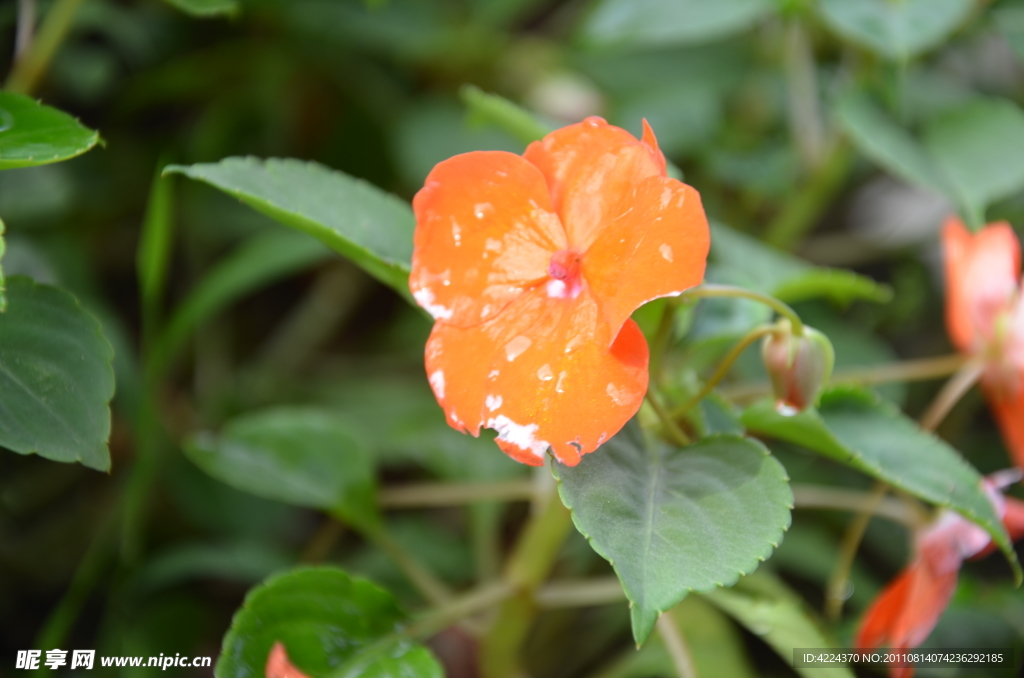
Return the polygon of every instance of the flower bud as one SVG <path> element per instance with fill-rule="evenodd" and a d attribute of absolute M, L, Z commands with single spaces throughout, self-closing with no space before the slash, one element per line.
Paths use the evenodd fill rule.
<path fill-rule="evenodd" d="M 802 335 L 794 335 L 788 319 L 779 323 L 777 330 L 764 338 L 762 345 L 762 357 L 772 382 L 773 391 L 780 411 L 801 411 L 815 404 L 818 394 L 831 375 L 834 362 L 834 351 L 828 338 L 817 330 L 804 326 Z"/>

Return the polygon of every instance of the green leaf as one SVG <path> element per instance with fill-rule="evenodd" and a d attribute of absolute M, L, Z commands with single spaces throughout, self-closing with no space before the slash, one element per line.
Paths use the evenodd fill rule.
<path fill-rule="evenodd" d="M 818 5 L 826 23 L 842 36 L 891 60 L 905 61 L 943 42 L 964 20 L 972 9 L 972 0 L 855 0 L 822 0 Z"/>
<path fill-rule="evenodd" d="M 1024 113 L 1015 103 L 1005 100 L 979 98 L 929 121 L 925 128 L 925 143 L 940 168 L 945 171 L 954 189 L 953 194 L 969 213 L 981 222 L 985 208 L 997 200 L 1008 197 L 1024 189 Z"/>
<path fill-rule="evenodd" d="M 169 4 L 190 15 L 196 17 L 204 18 L 225 15 L 234 16 L 240 12 L 240 5 L 239 0 L 164 0 Z"/>
<path fill-rule="evenodd" d="M 79 461 L 86 466 L 103 471 L 110 470 L 110 458 L 107 442 L 110 431 L 109 402 L 114 394 L 113 351 L 97 320 L 84 310 L 72 295 L 59 288 L 37 284 L 26 277 L 14 276 L 7 280 L 8 309 L 0 315 L 0 445 L 20 454 L 36 454 L 55 461 L 68 462 Z"/>
<path fill-rule="evenodd" d="M 290 231 L 272 230 L 251 237 L 209 271 L 177 308 L 158 339 L 151 358 L 151 369 L 158 374 L 166 368 L 198 325 L 233 302 L 258 288 L 307 268 L 329 258 L 332 254 L 316 240 L 303 234 Z"/>
<path fill-rule="evenodd" d="M 72 117 L 58 110 L 41 104 L 28 96 L 0 91 L 0 170 L 41 165 L 69 159 L 85 153 L 100 141 L 99 133 L 85 127 Z"/>
<path fill-rule="evenodd" d="M 414 217 L 408 204 L 363 181 L 314 163 L 288 159 L 260 159 L 231 157 L 217 163 L 186 166 L 171 165 L 164 172 L 177 172 L 219 188 L 260 212 L 290 227 L 309 233 L 409 299 L 407 280 L 411 265 Z"/>
<path fill-rule="evenodd" d="M 659 614 L 676 604 L 691 591 L 704 591 L 733 582 L 741 575 L 753 571 L 777 546 L 790 522 L 792 496 L 784 469 L 760 442 L 733 435 L 711 436 L 680 450 L 659 442 L 647 442 L 635 420 L 603 446 L 600 454 L 586 455 L 578 466 L 571 468 L 556 464 L 554 470 L 563 502 L 572 512 L 575 525 L 600 555 L 611 562 L 631 603 L 633 634 L 638 645 L 647 638 Z"/>
<path fill-rule="evenodd" d="M 539 140 L 552 130 L 541 123 L 533 114 L 501 96 L 485 92 L 474 85 L 464 85 L 459 93 L 468 110 L 469 121 L 473 124 L 492 124 L 511 134 L 525 144 Z"/>
<path fill-rule="evenodd" d="M 748 29 L 774 9 L 769 0 L 717 0 L 711 3 L 704 0 L 601 0 L 594 8 L 583 26 L 583 38 L 588 42 L 609 46 L 648 47 L 654 45 L 675 45 L 707 42 Z"/>
<path fill-rule="evenodd" d="M 982 486 L 982 478 L 956 451 L 934 435 L 924 431 L 895 407 L 868 391 L 852 388 L 836 388 L 822 395 L 820 411 L 808 410 L 792 416 L 780 415 L 769 402 L 762 402 L 746 410 L 740 419 L 750 431 L 796 444 L 877 478 L 933 504 L 954 510 L 986 529 L 1019 570 L 1009 539 Z"/>
<path fill-rule="evenodd" d="M 874 104 L 867 96 L 859 92 L 851 92 L 840 99 L 835 111 L 838 120 L 852 141 L 863 154 L 897 177 L 914 184 L 947 195 L 953 195 L 953 190 L 946 176 L 936 167 L 934 159 L 922 145 Z"/>
<path fill-rule="evenodd" d="M 822 648 L 835 647 L 834 643 L 829 642 L 806 609 L 801 599 L 773 575 L 763 570 L 741 579 L 732 588 L 716 590 L 703 595 L 707 600 L 735 619 L 755 635 L 763 639 L 788 665 L 793 666 L 793 648 Z M 841 678 L 853 678 L 853 674 L 844 664 L 830 667 L 829 675 Z M 815 668 L 794 668 L 795 671 L 806 678 L 820 678 L 822 670 Z"/>
<path fill-rule="evenodd" d="M 863 299 L 878 302 L 888 302 L 892 297 L 891 289 L 872 280 L 843 269 L 816 267 L 783 251 L 767 245 L 747 235 L 717 223 L 711 223 L 712 238 L 711 259 L 719 265 L 740 272 L 755 289 L 772 295 L 788 303 L 823 297 L 828 298 L 840 304 L 847 304 L 856 299 Z"/>
<path fill-rule="evenodd" d="M 188 457 L 210 475 L 238 489 L 263 497 L 295 505 L 316 508 L 330 512 L 363 529 L 374 529 L 379 521 L 375 503 L 375 481 L 368 453 L 333 413 L 316 409 L 280 407 L 246 414 L 229 422 L 218 436 L 203 434 L 196 436 L 185 448 Z"/>
<path fill-rule="evenodd" d="M 268 655 L 275 642 L 282 642 L 295 667 L 313 678 L 364 676 L 419 678 L 440 678 L 443 674 L 436 660 L 424 647 L 396 635 L 406 618 L 389 593 L 366 580 L 350 576 L 339 568 L 299 568 L 271 578 L 249 592 L 242 607 L 237 611 L 223 642 L 222 653 L 214 672 L 217 678 L 263 678 Z"/>
<path fill-rule="evenodd" d="M 172 182 L 168 179 L 163 179 L 158 170 L 152 184 L 136 256 L 136 266 L 143 309 L 149 316 L 155 311 L 163 294 L 171 255 L 173 231 L 173 205 Z"/>

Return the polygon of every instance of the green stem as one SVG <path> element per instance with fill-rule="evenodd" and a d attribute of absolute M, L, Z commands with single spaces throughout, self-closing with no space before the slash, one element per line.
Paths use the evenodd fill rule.
<path fill-rule="evenodd" d="M 792 325 L 793 334 L 800 337 L 803 333 L 803 324 L 797 313 L 785 303 L 769 295 L 744 288 L 727 285 L 706 283 L 684 292 L 681 298 L 714 298 L 721 297 L 744 298 L 760 302 L 770 307 L 780 315 L 789 319 Z"/>
<path fill-rule="evenodd" d="M 456 506 L 481 502 L 508 501 L 528 501 L 534 498 L 534 484 L 530 478 L 505 481 L 465 483 L 417 483 L 382 488 L 377 499 L 381 507 L 391 509 Z"/>
<path fill-rule="evenodd" d="M 852 519 L 845 532 L 841 542 L 836 564 L 827 584 L 824 609 L 825 617 L 832 622 L 837 621 L 841 614 L 853 562 L 869 523 L 890 488 L 886 483 L 878 482 L 867 499 L 861 511 Z"/>
<path fill-rule="evenodd" d="M 584 607 L 619 603 L 625 601 L 626 597 L 620 581 L 616 576 L 610 576 L 590 579 L 557 581 L 548 583 L 536 592 L 535 601 L 542 608 L 551 609 Z"/>
<path fill-rule="evenodd" d="M 534 593 L 553 568 L 558 554 L 572 524 L 571 515 L 555 492 L 543 510 L 532 515 L 518 540 L 504 571 L 503 580 L 514 593 L 501 604 L 494 624 L 482 641 L 480 660 L 481 675 L 485 678 L 510 678 L 518 673 L 520 651 L 537 612 L 537 607 L 533 599 Z"/>
<path fill-rule="evenodd" d="M 450 626 L 466 618 L 500 603 L 514 593 L 515 589 L 506 582 L 500 581 L 487 584 L 453 599 L 431 611 L 414 622 L 403 631 L 405 635 L 416 638 L 425 639 Z"/>
<path fill-rule="evenodd" d="M 56 0 L 45 16 L 34 40 L 28 49 L 15 63 L 4 86 L 6 90 L 17 93 L 28 94 L 34 91 L 60 45 L 67 35 L 72 25 L 76 11 L 83 0 Z"/>
<path fill-rule="evenodd" d="M 438 606 L 443 605 L 451 601 L 453 595 L 446 585 L 402 547 L 384 528 L 363 531 L 364 536 L 387 554 L 426 600 L 433 605 Z"/>
<path fill-rule="evenodd" d="M 699 678 L 693 662 L 690 650 L 673 616 L 670 611 L 661 614 L 658 619 L 656 627 L 659 634 L 671 659 L 678 678 Z"/>
<path fill-rule="evenodd" d="M 984 370 L 984 364 L 979 360 L 970 360 L 962 365 L 960 369 L 945 383 L 940 391 L 922 416 L 920 422 L 921 428 L 927 431 L 934 431 L 956 404 L 974 385 L 980 378 Z"/>
<path fill-rule="evenodd" d="M 785 202 L 777 215 L 766 228 L 765 241 L 772 245 L 784 249 L 790 249 L 814 226 L 817 219 L 844 186 L 852 164 L 853 152 L 846 142 L 838 142 L 823 163 L 805 185 L 790 192 L 790 198 Z"/>
<path fill-rule="evenodd" d="M 886 497 L 877 502 L 872 493 L 825 485 L 791 484 L 794 497 L 794 509 L 817 509 L 834 510 L 861 513 L 867 512 L 879 517 L 883 517 L 912 529 L 918 527 L 926 520 L 927 513 L 919 504 L 902 501 L 896 498 Z"/>
<path fill-rule="evenodd" d="M 674 299 L 667 299 L 663 311 L 662 315 L 651 344 L 650 355 L 650 373 L 656 381 L 660 384 L 665 355 L 671 342 L 673 331 L 676 304 Z"/>
<path fill-rule="evenodd" d="M 818 168 L 821 162 L 825 145 L 817 79 L 817 69 L 809 40 L 800 18 L 791 18 L 786 26 L 785 53 L 785 71 L 787 87 L 789 132 L 805 168 L 812 171 Z"/>
<path fill-rule="evenodd" d="M 776 329 L 772 326 L 762 326 L 753 329 L 738 342 L 723 359 L 719 364 L 716 370 L 706 382 L 700 392 L 675 409 L 672 413 L 673 417 L 680 416 L 688 411 L 709 395 L 727 374 L 735 362 L 750 345 Z"/>
<path fill-rule="evenodd" d="M 650 389 L 649 389 L 646 395 L 646 399 L 675 443 L 681 447 L 689 445 L 691 441 L 678 425 L 671 414 L 665 409 L 654 395 Z"/>
<path fill-rule="evenodd" d="M 514 136 L 525 144 L 541 139 L 550 131 L 534 117 L 531 113 L 502 97 L 488 93 L 473 85 L 464 85 L 459 92 L 460 97 L 468 107 L 470 120 L 492 124 Z"/>

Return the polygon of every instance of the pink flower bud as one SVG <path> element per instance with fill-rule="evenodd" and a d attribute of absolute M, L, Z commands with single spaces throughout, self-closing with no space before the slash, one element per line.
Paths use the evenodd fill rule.
<path fill-rule="evenodd" d="M 834 352 L 828 337 L 815 329 L 805 326 L 801 335 L 795 335 L 789 322 L 783 319 L 776 331 L 766 336 L 762 344 L 762 356 L 771 381 L 778 408 L 784 411 L 801 411 L 814 405 L 821 390 L 830 377 L 834 363 Z"/>

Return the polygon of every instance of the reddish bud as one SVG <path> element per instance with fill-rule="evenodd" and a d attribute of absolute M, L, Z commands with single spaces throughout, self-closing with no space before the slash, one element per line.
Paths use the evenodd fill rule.
<path fill-rule="evenodd" d="M 804 325 L 802 335 L 795 335 L 788 320 L 782 320 L 776 330 L 764 338 L 762 345 L 762 354 L 765 365 L 772 382 L 773 391 L 780 409 L 801 411 L 814 404 L 823 386 L 831 375 L 834 362 L 834 352 L 831 344 L 825 334 Z"/>

